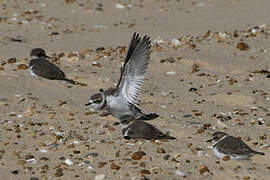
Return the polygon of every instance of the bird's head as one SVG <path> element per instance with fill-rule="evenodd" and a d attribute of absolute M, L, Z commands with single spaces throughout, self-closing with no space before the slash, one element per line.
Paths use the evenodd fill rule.
<path fill-rule="evenodd" d="M 206 142 L 210 142 L 215 143 L 217 142 L 225 136 L 229 135 L 228 134 L 220 131 L 217 131 L 212 134 L 212 139 L 207 140 Z"/>
<path fill-rule="evenodd" d="M 86 104 L 84 105 L 89 106 L 95 111 L 102 110 L 104 106 L 106 103 L 106 99 L 105 94 L 103 89 L 100 89 L 98 93 L 93 94 L 90 98 L 89 102 Z"/>
<path fill-rule="evenodd" d="M 49 58 L 51 57 L 47 56 L 45 50 L 41 48 L 34 48 L 33 50 L 32 48 L 30 55 L 32 59 L 41 58 Z"/>

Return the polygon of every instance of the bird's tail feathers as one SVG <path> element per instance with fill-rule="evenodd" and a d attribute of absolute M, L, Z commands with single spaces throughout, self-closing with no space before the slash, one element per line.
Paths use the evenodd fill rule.
<path fill-rule="evenodd" d="M 77 85 L 79 83 L 71 79 L 65 78 L 63 80 L 72 84 Z"/>
<path fill-rule="evenodd" d="M 172 136 L 171 135 L 170 137 L 169 132 L 167 132 L 164 134 L 166 139 L 168 139 L 173 140 L 177 138 Z"/>
<path fill-rule="evenodd" d="M 143 114 L 136 120 L 151 120 L 156 118 L 160 116 L 159 115 L 155 113 L 152 113 L 148 114 Z"/>
<path fill-rule="evenodd" d="M 265 153 L 256 151 L 253 152 L 256 154 L 265 155 Z"/>

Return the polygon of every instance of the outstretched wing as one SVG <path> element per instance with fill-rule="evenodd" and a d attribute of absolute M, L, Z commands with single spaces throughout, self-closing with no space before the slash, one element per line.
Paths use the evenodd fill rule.
<path fill-rule="evenodd" d="M 117 90 L 122 80 L 123 75 L 124 71 L 125 68 L 128 62 L 129 61 L 132 54 L 138 45 L 141 39 L 139 36 L 140 35 L 135 32 L 133 35 L 133 36 L 130 42 L 128 50 L 123 66 L 122 65 L 120 72 L 121 70 L 121 75 L 117 85 L 116 88 Z"/>
<path fill-rule="evenodd" d="M 141 88 L 143 84 L 144 78 L 147 72 L 148 64 L 150 56 L 151 51 L 150 50 L 151 46 L 150 44 L 151 42 L 149 37 L 145 36 L 141 39 L 140 39 L 138 34 L 134 33 L 124 64 L 123 68 L 122 69 L 121 76 L 120 80 L 116 89 L 116 93 L 126 99 L 126 100 L 129 104 L 136 105 L 138 104 L 138 98 Z"/>

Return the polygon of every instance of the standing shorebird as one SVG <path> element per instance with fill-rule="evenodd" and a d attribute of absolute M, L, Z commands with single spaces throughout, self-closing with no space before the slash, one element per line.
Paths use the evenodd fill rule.
<path fill-rule="evenodd" d="M 206 142 L 212 142 L 213 144 L 213 151 L 215 154 L 219 159 L 223 159 L 225 156 L 229 156 L 231 158 L 229 159 L 244 160 L 248 159 L 253 156 L 257 154 L 264 155 L 264 154 L 265 153 L 252 150 L 250 147 L 241 140 L 235 137 L 229 135 L 223 132 L 218 131 L 214 133 L 213 132 L 212 137 L 214 137 Z"/>
<path fill-rule="evenodd" d="M 70 79 L 67 79 L 63 71 L 61 71 L 58 67 L 47 60 L 49 57 L 46 55 L 45 50 L 44 50 L 40 48 L 33 48 L 30 54 L 31 58 L 31 60 L 29 65 L 30 67 L 30 74 L 34 77 L 40 77 L 52 80 L 59 80 L 66 81 L 73 84 L 76 84 L 76 82 Z"/>
<path fill-rule="evenodd" d="M 154 113 L 152 114 L 144 114 L 138 107 L 138 98 L 147 70 L 151 52 L 150 50 L 151 46 L 150 44 L 151 42 L 149 37 L 145 36 L 141 39 L 137 33 L 134 33 L 131 41 L 129 47 L 123 66 L 121 69 L 121 74 L 120 79 L 115 89 L 111 88 L 105 91 L 100 88 L 99 92 L 91 96 L 89 102 L 85 105 L 90 105 L 91 108 L 96 111 L 99 110 L 105 110 L 109 112 L 113 116 L 121 121 L 124 117 L 125 120 L 128 117 L 134 119 L 145 120 L 149 120 L 158 117 L 158 115 Z"/>

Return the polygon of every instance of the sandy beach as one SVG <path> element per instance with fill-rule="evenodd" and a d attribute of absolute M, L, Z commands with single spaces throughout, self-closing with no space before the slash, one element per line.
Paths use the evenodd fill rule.
<path fill-rule="evenodd" d="M 192 180 L 213 179 L 265 180 L 270 178 L 270 68 L 270 0 L 250 0 L 163 0 L 114 0 L 110 1 L 84 0 L 0 0 L 0 169 L 1 179 L 10 180 L 52 180 L 56 179 L 75 180 L 169 180 L 188 179 Z M 159 117 L 148 122 L 164 132 L 177 138 L 169 141 L 124 140 L 113 116 L 93 112 L 85 106 L 90 96 L 101 88 L 105 89 L 116 85 L 120 75 L 120 68 L 125 56 L 129 42 L 134 32 L 138 32 L 141 36 L 148 35 L 151 39 L 152 51 L 148 71 L 140 96 L 140 108 L 146 113 L 158 113 Z M 254 150 L 265 152 L 264 156 L 257 155 L 246 161 L 220 160 L 214 155 L 210 144 L 206 142 L 214 131 L 222 131 L 240 138 Z M 73 85 L 65 82 L 31 77 L 29 73 L 30 50 L 37 47 L 45 49 L 51 61 L 64 71 L 68 78 L 78 81 L 82 85 Z"/>

